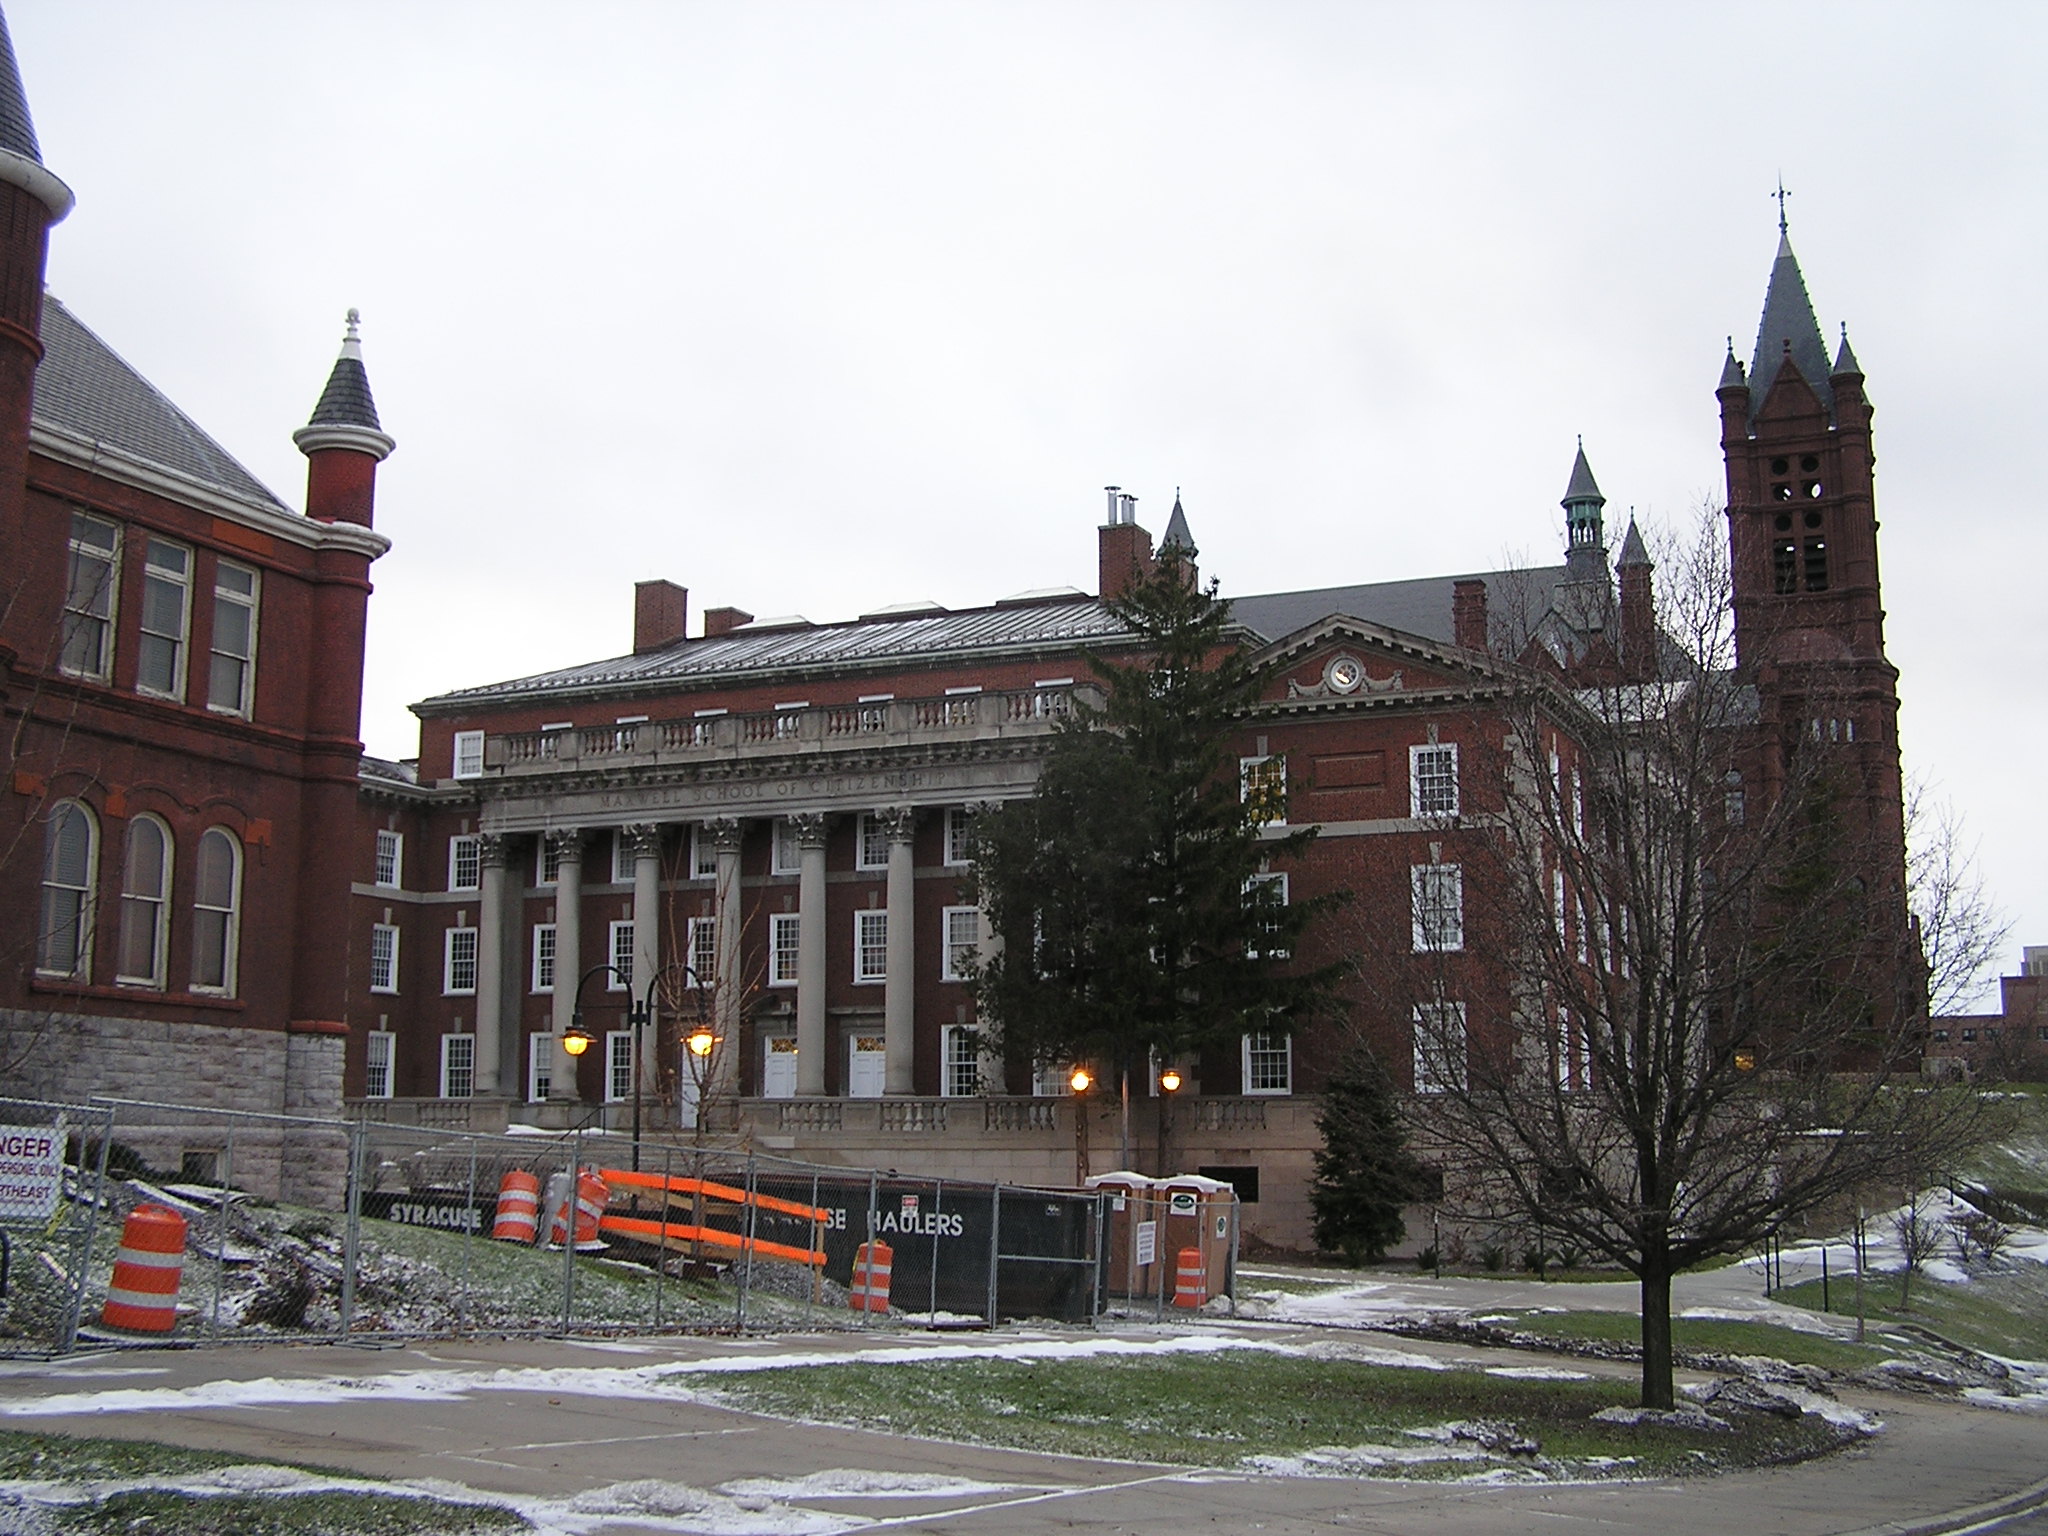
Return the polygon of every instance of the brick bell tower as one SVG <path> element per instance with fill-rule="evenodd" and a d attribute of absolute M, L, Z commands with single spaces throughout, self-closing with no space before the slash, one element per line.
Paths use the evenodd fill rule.
<path fill-rule="evenodd" d="M 1818 747 L 1849 770 L 1840 782 L 1861 816 L 1871 889 L 1889 894 L 1902 918 L 1905 865 L 1902 780 L 1897 732 L 1898 674 L 1885 655 L 1874 496 L 1871 408 L 1845 328 L 1831 364 L 1787 231 L 1781 203 L 1780 234 L 1752 362 L 1746 372 L 1730 346 L 1718 389 L 1724 456 L 1738 664 L 1759 689 L 1760 735 L 1747 766 L 1766 802 L 1776 797 L 1793 751 Z"/>

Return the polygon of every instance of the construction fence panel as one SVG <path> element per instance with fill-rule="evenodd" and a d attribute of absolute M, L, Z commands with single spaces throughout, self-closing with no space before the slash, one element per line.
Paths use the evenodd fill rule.
<path fill-rule="evenodd" d="M 45 1101 L 0 1098 L 0 1356 L 49 1357 L 71 1349 L 89 1299 L 88 1283 L 92 1257 L 110 1222 L 103 1187 L 111 1115 L 101 1108 Z"/>

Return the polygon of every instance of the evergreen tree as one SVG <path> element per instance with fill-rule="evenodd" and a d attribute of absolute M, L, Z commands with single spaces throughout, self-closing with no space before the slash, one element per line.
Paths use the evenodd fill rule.
<path fill-rule="evenodd" d="M 1408 1149 L 1393 1084 L 1380 1060 L 1361 1044 L 1350 1051 L 1326 1084 L 1316 1121 L 1324 1143 L 1316 1155 L 1310 1194 L 1315 1239 L 1320 1247 L 1341 1251 L 1352 1266 L 1379 1260 L 1406 1235 L 1401 1209 L 1424 1193 L 1428 1172 Z"/>
<path fill-rule="evenodd" d="M 1330 905 L 1327 898 L 1288 904 L 1265 875 L 1307 845 L 1313 828 L 1269 837 L 1261 829 L 1286 815 L 1283 789 L 1242 794 L 1232 737 L 1261 689 L 1213 583 L 1202 588 L 1176 545 L 1168 544 L 1154 570 L 1112 605 L 1143 649 L 1141 661 L 1088 657 L 1107 694 L 1102 708 L 1080 708 L 1053 740 L 1034 795 L 977 818 L 976 883 L 1004 946 L 977 969 L 979 1011 L 999 1027 L 1005 1053 L 1040 1065 L 1083 1060 L 1142 1079 L 1149 1055 L 1176 1063 L 1255 1030 L 1289 1033 L 1330 995 L 1337 967 L 1302 969 L 1289 961 L 1309 923 Z"/>

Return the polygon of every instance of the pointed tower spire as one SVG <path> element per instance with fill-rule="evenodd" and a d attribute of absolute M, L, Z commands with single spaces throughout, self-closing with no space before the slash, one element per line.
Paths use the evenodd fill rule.
<path fill-rule="evenodd" d="M 1727 352 L 1717 390 L 1735 387 L 1747 388 L 1748 380 L 1742 364 L 1734 353 L 1731 334 L 1727 342 Z"/>
<path fill-rule="evenodd" d="M 1581 436 L 1566 492 L 1560 503 L 1567 516 L 1566 580 L 1571 581 L 1597 581 L 1604 587 L 1607 577 L 1602 511 L 1605 501 L 1590 468 Z"/>
<path fill-rule="evenodd" d="M 1193 540 L 1182 506 L 1178 487 L 1176 497 L 1160 546 L 1161 552 L 1170 547 L 1177 547 L 1182 550 L 1185 558 L 1192 559 L 1200 553 Z"/>
<path fill-rule="evenodd" d="M 0 14 L 0 183 L 21 188 L 43 204 L 48 213 L 47 224 L 61 221 L 75 203 L 69 187 L 45 168 L 4 14 Z"/>
<path fill-rule="evenodd" d="M 362 360 L 358 310 L 347 311 L 345 336 L 336 362 L 308 424 L 293 434 L 293 441 L 309 459 L 306 515 L 319 520 L 371 524 L 376 465 L 395 451 L 395 440 L 382 430 Z"/>
<path fill-rule="evenodd" d="M 1860 366 L 1851 348 L 1847 333 L 1846 323 L 1843 323 L 1840 344 L 1831 374 L 1836 377 L 1854 376 L 1859 378 L 1863 376 Z"/>
<path fill-rule="evenodd" d="M 1617 563 L 1618 570 L 1651 565 L 1646 548 L 1635 518 L 1631 517 Z"/>
<path fill-rule="evenodd" d="M 1833 403 L 1827 352 L 1789 237 L 1781 224 L 1781 234 L 1768 285 L 1754 356 L 1749 371 L 1752 421 L 1765 402 L 1782 366 L 1789 361 L 1832 415 Z"/>

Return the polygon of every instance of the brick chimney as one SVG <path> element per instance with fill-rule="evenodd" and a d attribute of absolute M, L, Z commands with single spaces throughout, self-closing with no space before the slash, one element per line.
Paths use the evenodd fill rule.
<path fill-rule="evenodd" d="M 1477 651 L 1488 650 L 1488 595 L 1485 580 L 1473 578 L 1454 581 L 1453 594 L 1453 615 L 1454 641 L 1460 647 Z"/>
<path fill-rule="evenodd" d="M 1104 602 L 1115 601 L 1153 568 L 1151 536 L 1135 523 L 1136 496 L 1122 493 L 1118 486 L 1106 487 L 1108 499 L 1107 520 L 1098 533 L 1098 592 Z"/>
<path fill-rule="evenodd" d="M 755 615 L 741 609 L 729 606 L 707 609 L 704 616 L 704 638 L 712 638 L 724 635 L 752 621 Z"/>
<path fill-rule="evenodd" d="M 659 649 L 685 637 L 688 590 L 668 580 L 649 580 L 635 583 L 633 651 L 636 655 Z"/>

